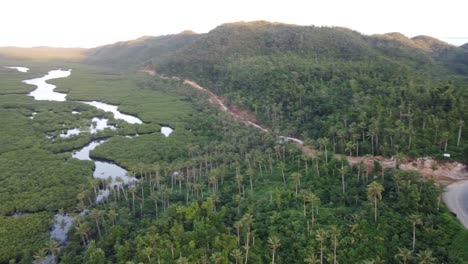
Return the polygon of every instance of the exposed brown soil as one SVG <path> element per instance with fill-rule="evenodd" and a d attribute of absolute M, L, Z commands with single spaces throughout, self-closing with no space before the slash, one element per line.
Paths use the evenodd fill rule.
<path fill-rule="evenodd" d="M 443 185 L 447 185 L 464 180 L 468 180 L 468 167 L 465 165 L 458 162 L 447 162 L 441 161 L 428 157 L 422 157 L 424 158 L 408 159 L 401 161 L 398 167 L 402 170 L 413 171 L 418 171 L 421 175 L 427 179 L 432 179 L 438 183 Z M 383 168 L 396 168 L 396 160 L 392 158 L 387 158 L 380 156 L 372 156 L 352 157 L 346 156 L 347 159 L 350 164 L 356 165 L 362 163 L 369 169 L 373 170 L 375 161 L 379 162 Z"/>
<path fill-rule="evenodd" d="M 155 70 L 153 70 L 147 67 L 144 67 L 146 68 L 140 70 L 140 72 L 144 72 L 152 76 L 156 76 L 157 75 Z"/>
<path fill-rule="evenodd" d="M 468 180 L 468 166 L 457 162 L 447 162 L 439 161 L 429 157 L 410 160 L 400 161 L 399 169 L 404 170 L 411 170 L 418 171 L 424 177 L 428 179 L 434 179 L 438 184 L 447 185 L 464 180 Z M 226 101 L 224 97 L 219 96 L 199 85 L 194 80 L 183 80 L 184 83 L 208 95 L 210 104 L 218 108 L 229 115 L 235 120 L 246 125 L 255 127 L 265 132 L 271 132 L 268 128 L 262 127 L 254 114 L 246 110 L 241 109 L 235 105 L 226 106 Z M 374 161 L 379 162 L 382 167 L 386 169 L 396 167 L 396 160 L 392 158 L 387 158 L 380 156 L 369 156 L 369 155 L 357 157 L 346 156 L 337 154 L 336 157 L 339 158 L 345 157 L 351 165 L 363 164 L 368 172 L 374 170 Z M 281 137 L 283 140 L 291 142 L 296 145 L 307 155 L 311 157 L 318 157 L 318 151 L 308 146 L 304 145 L 302 140 L 291 137 Z M 177 77 L 169 77 L 159 74 L 155 71 L 149 68 L 145 68 L 140 71 L 145 72 L 153 76 L 157 76 L 164 79 L 182 80 Z"/>
<path fill-rule="evenodd" d="M 184 80 L 184 84 L 186 84 L 196 89 L 201 91 L 209 96 L 209 100 L 210 104 L 218 107 L 224 112 L 230 115 L 237 121 L 245 124 L 246 125 L 253 126 L 259 128 L 267 133 L 268 130 L 260 126 L 258 120 L 254 114 L 242 109 L 235 105 L 230 104 L 232 105 L 226 106 L 226 99 L 222 97 L 217 95 L 203 87 L 202 87 L 195 82 L 191 80 Z"/>

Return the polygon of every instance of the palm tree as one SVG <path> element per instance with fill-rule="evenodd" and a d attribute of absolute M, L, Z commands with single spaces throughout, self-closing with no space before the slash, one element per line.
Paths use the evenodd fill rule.
<path fill-rule="evenodd" d="M 323 242 L 325 241 L 327 234 L 325 230 L 321 228 L 319 229 L 318 229 L 316 234 L 316 238 L 320 243 L 320 264 L 323 264 Z"/>
<path fill-rule="evenodd" d="M 159 192 L 155 191 L 150 194 L 150 199 L 152 199 L 155 206 L 155 215 L 157 216 L 159 215 L 158 204 L 160 199 L 160 195 Z"/>
<path fill-rule="evenodd" d="M 325 158 L 327 165 L 328 163 L 328 157 L 327 146 L 329 143 L 329 139 L 325 137 L 326 138 L 319 138 L 318 141 L 319 145 L 324 147 L 325 153 Z"/>
<path fill-rule="evenodd" d="M 236 264 L 239 264 L 239 261 L 242 257 L 242 251 L 239 249 L 234 249 L 230 254 L 231 256 L 235 258 L 236 262 Z"/>
<path fill-rule="evenodd" d="M 305 263 L 310 264 L 318 264 L 319 262 L 319 260 L 315 254 L 309 254 L 304 260 Z"/>
<path fill-rule="evenodd" d="M 94 177 L 91 181 L 91 185 L 92 185 L 95 197 L 97 197 L 98 193 L 99 186 L 100 184 L 100 180 L 95 178 Z"/>
<path fill-rule="evenodd" d="M 444 186 L 441 184 L 437 185 L 436 186 L 436 190 L 438 194 L 437 210 L 439 210 L 441 202 L 443 197 L 443 193 L 445 192 L 445 186 Z"/>
<path fill-rule="evenodd" d="M 83 190 L 81 193 L 80 191 L 77 195 L 77 199 L 79 200 L 80 207 L 84 207 L 85 206 L 84 201 L 85 197 L 86 199 L 86 194 Z"/>
<path fill-rule="evenodd" d="M 148 263 L 151 263 L 151 257 L 153 254 L 153 248 L 151 247 L 145 247 L 142 252 L 143 252 L 143 253 L 148 259 Z"/>
<path fill-rule="evenodd" d="M 416 214 L 411 214 L 408 218 L 409 222 L 412 224 L 413 230 L 413 237 L 412 248 L 413 252 L 415 250 L 416 236 L 416 225 L 422 225 L 422 218 L 420 215 Z"/>
<path fill-rule="evenodd" d="M 432 251 L 428 250 L 425 250 L 420 253 L 417 254 L 418 262 L 420 264 L 431 264 L 435 263 L 436 259 L 437 258 L 432 257 Z"/>
<path fill-rule="evenodd" d="M 314 207 L 317 208 L 318 208 L 318 203 L 320 200 L 320 198 L 314 193 L 310 193 L 308 199 L 310 201 L 311 205 L 311 223 L 312 227 L 313 227 L 315 220 L 315 216 Z"/>
<path fill-rule="evenodd" d="M 342 183 L 342 191 L 344 195 L 345 192 L 345 175 L 347 171 L 347 168 L 344 167 L 343 162 L 342 160 L 341 168 L 339 170 L 341 175 Z"/>
<path fill-rule="evenodd" d="M 112 222 L 113 225 L 115 225 L 115 222 L 117 218 L 118 214 L 115 210 L 116 209 L 110 209 L 107 214 L 109 218 Z"/>
<path fill-rule="evenodd" d="M 239 195 L 241 194 L 243 178 L 243 176 L 239 174 L 238 173 L 235 177 L 235 179 L 237 183 L 238 187 L 238 191 Z M 197 194 L 198 196 L 198 193 Z"/>
<path fill-rule="evenodd" d="M 295 172 L 291 174 L 291 176 L 295 184 L 295 192 L 297 196 L 298 193 L 298 188 L 300 185 L 300 179 L 302 176 L 300 173 L 296 172 Z"/>
<path fill-rule="evenodd" d="M 97 227 L 99 237 L 101 237 L 102 236 L 99 223 L 99 219 L 101 218 L 102 214 L 98 209 L 92 209 L 89 215 L 95 222 L 96 224 L 96 229 Z"/>
<path fill-rule="evenodd" d="M 255 170 L 253 168 L 249 168 L 247 171 L 247 175 L 249 176 L 250 183 L 250 187 L 252 193 L 253 191 L 253 184 L 252 179 L 255 175 Z"/>
<path fill-rule="evenodd" d="M 333 239 L 333 263 L 336 264 L 337 264 L 337 248 L 338 242 L 337 238 L 340 232 L 339 228 L 335 225 L 332 225 L 331 227 L 331 231 L 330 233 Z"/>
<path fill-rule="evenodd" d="M 246 251 L 245 256 L 245 264 L 249 263 L 248 262 L 248 256 L 250 247 L 249 245 L 250 241 L 251 227 L 253 221 L 253 217 L 252 215 L 247 213 L 243 216 L 242 220 L 244 223 L 246 227 L 246 232 L 245 245 L 244 247 Z"/>
<path fill-rule="evenodd" d="M 403 264 L 406 264 L 407 262 L 411 256 L 413 251 L 410 250 L 406 248 L 398 248 L 398 252 L 395 256 L 396 259 L 400 259 L 399 258 L 403 261 Z"/>
<path fill-rule="evenodd" d="M 309 194 L 307 190 L 301 190 L 301 195 L 303 199 L 303 214 L 305 218 L 306 216 L 306 204 L 309 200 Z"/>
<path fill-rule="evenodd" d="M 129 191 L 132 195 L 132 212 L 134 216 L 135 214 L 135 195 L 136 191 L 137 191 L 135 186 L 131 186 L 130 188 L 129 186 Z"/>
<path fill-rule="evenodd" d="M 234 228 L 236 228 L 237 234 L 237 242 L 239 246 L 240 243 L 240 230 L 243 226 L 243 225 L 242 221 L 236 221 L 234 224 Z"/>
<path fill-rule="evenodd" d="M 459 147 L 462 134 L 462 128 L 464 125 L 464 121 L 460 119 L 457 124 L 458 124 L 459 127 L 458 132 L 457 143 L 457 147 Z"/>
<path fill-rule="evenodd" d="M 210 256 L 210 260 L 211 260 L 213 264 L 219 264 L 223 259 L 222 254 L 219 252 L 215 252 Z"/>
<path fill-rule="evenodd" d="M 116 184 L 115 186 L 117 189 L 117 199 L 120 200 L 120 189 L 121 189 L 123 185 L 123 181 L 124 182 L 122 177 L 121 176 L 117 176 L 115 180 Z M 124 197 L 126 197 L 125 195 L 125 191 L 124 193 Z"/>
<path fill-rule="evenodd" d="M 59 243 L 57 241 L 53 240 L 52 240 L 48 242 L 46 246 L 47 250 L 54 258 L 54 263 L 58 263 L 57 259 L 61 249 Z"/>
<path fill-rule="evenodd" d="M 384 191 L 384 187 L 380 184 L 375 181 L 373 181 L 368 187 L 368 193 L 367 195 L 369 200 L 374 203 L 374 219 L 376 223 L 377 221 L 377 202 L 382 199 L 382 192 Z"/>
<path fill-rule="evenodd" d="M 285 174 L 284 172 L 286 167 L 286 163 L 283 161 L 281 161 L 278 166 L 280 167 L 282 175 L 283 180 L 283 184 L 286 185 L 286 181 Z"/>
<path fill-rule="evenodd" d="M 304 161 L 305 175 L 308 175 L 308 155 L 304 154 L 302 154 L 301 157 L 303 160 Z"/>
<path fill-rule="evenodd" d="M 177 264 L 189 264 L 189 262 L 188 258 L 184 257 L 180 256 L 182 257 L 179 257 L 176 261 Z"/>
<path fill-rule="evenodd" d="M 443 132 L 441 135 L 441 143 L 445 144 L 444 145 L 444 152 L 447 152 L 448 142 L 448 141 L 450 137 L 450 133 L 448 132 Z"/>
<path fill-rule="evenodd" d="M 88 237 L 89 228 L 86 223 L 81 223 L 83 224 L 79 224 L 76 228 L 75 226 L 77 232 L 78 232 L 81 238 L 83 245 L 85 246 L 87 245 Z"/>
<path fill-rule="evenodd" d="M 277 249 L 281 246 L 279 237 L 273 236 L 268 238 L 268 242 L 272 250 L 272 264 L 276 263 L 275 262 L 275 254 Z"/>
<path fill-rule="evenodd" d="M 346 143 L 345 147 L 345 151 L 348 152 L 349 152 L 349 156 L 351 157 L 352 156 L 352 152 L 354 148 L 354 145 L 352 141 L 350 141 Z"/>
<path fill-rule="evenodd" d="M 45 248 L 43 248 L 41 249 L 33 255 L 34 260 L 39 263 L 40 263 L 46 259 L 47 257 L 47 249 Z"/>
<path fill-rule="evenodd" d="M 208 181 L 209 185 L 209 191 L 211 191 L 211 188 L 210 187 L 212 187 L 212 191 L 215 192 L 217 191 L 217 185 L 218 179 L 216 174 L 211 173 L 211 175 L 209 177 Z"/>

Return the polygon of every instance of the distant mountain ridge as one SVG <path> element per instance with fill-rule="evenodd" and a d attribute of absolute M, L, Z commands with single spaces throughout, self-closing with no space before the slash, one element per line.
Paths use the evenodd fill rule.
<path fill-rule="evenodd" d="M 49 60 L 58 59 L 76 61 L 81 61 L 85 59 L 85 54 L 86 49 L 82 48 L 68 48 L 48 47 L 43 46 L 39 47 L 26 48 L 16 47 L 0 47 L 0 56 L 10 58 L 28 59 L 43 60 Z"/>
<path fill-rule="evenodd" d="M 151 65 L 161 71 L 169 71 L 175 74 L 175 70 L 195 67 L 191 63 L 199 63 L 218 64 L 231 57 L 248 56 L 265 56 L 288 53 L 319 58 L 331 58 L 343 60 L 359 60 L 374 59 L 383 55 L 393 60 L 411 60 L 413 65 L 444 64 L 451 64 L 453 60 L 456 65 L 455 71 L 459 73 L 468 74 L 468 60 L 458 58 L 467 50 L 466 46 L 462 47 L 457 47 L 429 36 L 420 36 L 409 38 L 398 32 L 376 35 L 366 36 L 350 29 L 339 27 L 327 27 L 301 26 L 263 21 L 254 21 L 250 22 L 237 22 L 223 24 L 204 34 L 197 34 L 188 30 L 179 34 L 155 37 L 150 37 L 107 45 L 91 49 L 86 51 L 87 61 L 92 63 L 117 65 L 121 67 L 140 67 L 146 64 Z"/>
<path fill-rule="evenodd" d="M 134 40 L 123 41 L 90 49 L 70 48 L 36 47 L 32 48 L 0 47 L 0 56 L 21 58 L 48 59 L 85 60 L 90 63 L 104 64 L 127 68 L 132 67 L 139 67 L 146 64 L 153 65 L 161 70 L 169 65 L 181 64 L 181 60 L 188 61 L 191 57 L 212 58 L 214 54 L 227 58 L 233 56 L 241 56 L 264 55 L 286 53 L 294 53 L 307 56 L 329 56 L 344 60 L 355 59 L 369 59 L 378 54 L 383 54 L 393 59 L 409 58 L 420 64 L 434 63 L 441 57 L 446 58 L 438 62 L 449 64 L 454 60 L 458 67 L 458 72 L 468 73 L 468 63 L 463 52 L 468 51 L 468 43 L 459 47 L 454 46 L 432 37 L 423 35 L 410 38 L 398 32 L 393 32 L 384 34 L 364 35 L 350 29 L 339 27 L 326 27 L 302 26 L 264 21 L 255 21 L 247 22 L 241 21 L 223 24 L 206 33 L 198 34 L 190 30 L 186 30 L 177 34 L 161 36 L 144 36 Z M 182 55 L 188 57 L 181 59 Z"/>
<path fill-rule="evenodd" d="M 170 56 L 175 52 L 187 46 L 200 37 L 201 36 L 191 31 L 184 31 L 179 34 L 154 37 L 145 37 L 134 40 L 118 42 L 113 44 L 102 46 L 96 48 L 88 49 L 85 53 L 88 62 L 123 67 L 129 67 L 139 65 L 153 57 L 165 58 Z"/>

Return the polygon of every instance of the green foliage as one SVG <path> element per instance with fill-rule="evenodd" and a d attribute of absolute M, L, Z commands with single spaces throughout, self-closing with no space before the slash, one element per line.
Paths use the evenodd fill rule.
<path fill-rule="evenodd" d="M 104 216 L 100 224 L 103 235 L 99 236 L 95 220 L 87 216 L 84 221 L 93 227 L 89 234 L 109 262 L 158 262 L 165 263 L 203 260 L 222 263 L 248 260 L 253 263 L 272 262 L 272 249 L 268 238 L 277 237 L 282 245 L 275 250 L 275 263 L 301 263 L 312 255 L 320 256 L 320 241 L 316 235 L 319 229 L 321 234 L 324 263 L 332 263 L 335 244 L 337 262 L 359 263 L 371 259 L 385 260 L 389 263 L 397 263 L 395 257 L 402 247 L 411 248 L 413 226 L 409 220 L 411 214 L 421 215 L 422 222 L 416 226 L 416 239 L 414 257 L 428 253 L 439 262 L 463 263 L 465 250 L 452 244 L 464 239 L 458 233 L 466 233 L 453 219 L 445 207 L 437 208 L 438 193 L 434 183 L 423 181 L 417 173 L 394 170 L 385 170 L 385 180 L 379 177 L 381 170 L 370 172 L 366 178 L 361 171 L 335 159 L 333 155 L 304 160 L 299 150 L 292 145 L 285 145 L 254 129 L 226 122 L 224 116 L 205 109 L 200 113 L 193 112 L 192 118 L 197 121 L 190 126 L 191 130 L 178 135 L 174 133 L 174 139 L 150 135 L 129 139 L 117 137 L 92 154 L 101 157 L 109 157 L 129 167 L 140 179 L 138 186 L 119 191 L 121 196 L 111 195 L 107 204 L 97 206 Z M 79 263 L 85 253 L 78 236 L 73 236 L 70 245 L 65 249 L 64 256 L 63 263 Z M 373 177 L 373 185 L 378 186 L 374 199 L 368 200 L 368 185 Z M 342 190 L 341 170 L 345 172 L 346 191 Z M 194 108 L 202 107 L 202 102 L 193 97 Z M 129 150 L 129 154 L 117 152 L 118 146 Z M 374 206 L 377 206 L 378 222 L 374 218 Z M 183 86 L 173 90 L 188 93 Z M 131 193 L 136 193 L 135 209 Z M 150 82 L 145 83 L 154 89 L 159 89 Z M 133 147 L 127 142 L 133 142 L 138 146 Z M 128 199 L 122 198 L 127 190 Z M 283 171 L 287 180 L 283 184 Z M 194 146 L 198 141 L 202 148 Z M 250 191 L 250 175 L 253 187 Z M 199 114 L 206 121 L 202 123 Z M 300 190 L 296 195 L 296 185 Z"/>
<path fill-rule="evenodd" d="M 70 77 L 51 81 L 72 101 L 97 100 L 117 105 L 123 112 L 138 116 L 146 123 L 139 125 L 130 125 L 92 107 L 75 102 L 37 102 L 26 96 L 32 88 L 21 84 L 19 80 L 40 76 L 49 70 L 46 65 L 34 62 L 30 73 L 20 75 L 4 69 L 0 70 L 0 121 L 12 125 L 2 128 L 0 158 L 1 180 L 0 231 L 0 263 L 13 259 L 29 262 L 34 254 L 43 255 L 52 213 L 61 208 L 73 209 L 79 194 L 80 206 L 92 209 L 90 214 L 76 217 L 67 245 L 59 256 L 60 263 L 245 263 L 269 263 L 275 254 L 275 263 L 300 263 L 320 258 L 326 263 L 362 263 L 366 261 L 397 263 L 403 248 L 414 248 L 411 259 L 424 258 L 442 263 L 465 263 L 467 258 L 466 232 L 443 205 L 437 207 L 439 194 L 433 182 L 424 181 L 417 173 L 389 170 L 381 177 L 381 166 L 376 163 L 377 170 L 364 172 L 335 158 L 333 153 L 400 155 L 438 155 L 447 150 L 457 159 L 463 159 L 468 137 L 462 133 L 460 146 L 456 144 L 458 131 L 467 123 L 465 79 L 452 74 L 463 72 L 463 57 L 454 68 L 446 67 L 461 51 L 443 47 L 438 42 L 425 38 L 411 40 L 395 35 L 390 38 L 368 37 L 347 29 L 306 27 L 256 22 L 225 24 L 206 34 L 188 34 L 151 38 L 94 49 L 88 52 L 89 62 L 127 68 L 152 67 L 162 73 L 194 79 L 227 99 L 229 103 L 248 108 L 277 133 L 303 136 L 312 146 L 326 152 L 317 157 L 309 158 L 293 145 L 279 142 L 275 136 L 236 123 L 206 104 L 206 97 L 180 81 L 155 78 L 144 74 L 80 64 L 62 64 L 74 69 Z M 69 152 L 95 139 L 112 137 L 91 153 L 92 157 L 113 161 L 126 168 L 140 180 L 136 185 L 113 189 L 106 202 L 95 205 L 84 200 L 93 196 L 89 181 L 92 169 L 91 163 L 72 159 Z M 107 117 L 119 129 L 91 135 L 87 133 L 68 139 L 47 140 L 46 135 L 58 135 L 62 129 L 87 127 L 93 116 Z M 162 124 L 176 129 L 168 139 L 159 133 Z M 33 222 L 33 226 L 14 229 L 23 219 Z M 14 218 L 11 214 L 23 209 L 33 213 Z M 137 133 L 140 137 L 128 138 L 122 136 Z M 34 235 L 35 241 L 26 236 L 27 231 Z M 70 111 L 80 111 L 81 115 L 72 115 Z M 34 111 L 38 113 L 33 119 L 28 119 Z"/>
<path fill-rule="evenodd" d="M 12 260 L 28 257 L 24 261 L 29 261 L 33 253 L 36 253 L 46 243 L 49 238 L 47 233 L 50 227 L 52 214 L 47 212 L 40 212 L 42 213 L 26 214 L 14 217 L 10 217 L 0 216 L 0 262 L 5 263 Z"/>
<path fill-rule="evenodd" d="M 76 203 L 76 196 L 80 189 L 87 185 L 93 168 L 90 162 L 73 159 L 68 154 L 54 155 L 43 150 L 35 149 L 27 149 L 23 150 L 9 152 L 0 156 L 0 169 L 2 172 L 0 179 L 2 183 L 0 190 L 0 215 L 11 214 L 15 212 L 32 212 L 46 210 L 55 211 L 61 208 L 73 207 Z"/>
<path fill-rule="evenodd" d="M 466 74 L 468 53 L 464 49 L 454 47 L 430 37 L 421 36 L 411 39 L 396 33 L 372 36 L 364 36 L 347 28 L 307 27 L 257 21 L 245 23 L 233 23 L 220 26 L 206 34 L 197 35 L 196 41 L 175 46 L 177 50 L 150 52 L 148 48 L 136 50 L 141 44 L 111 45 L 99 49 L 104 59 L 110 57 L 106 52 L 116 51 L 141 57 L 147 55 L 146 63 L 158 71 L 170 75 L 192 78 L 216 93 L 225 97 L 229 103 L 249 109 L 265 124 L 282 133 L 315 139 L 327 137 L 332 141 L 334 152 L 357 155 L 368 154 L 389 156 L 403 153 L 412 156 L 436 156 L 449 151 L 456 160 L 464 160 L 462 150 L 467 143 L 467 133 L 462 133 L 460 146 L 458 142 L 459 120 L 468 122 L 467 110 L 464 102 L 468 100 Z M 169 41 L 177 42 L 176 35 L 158 39 L 144 40 L 145 45 L 157 47 Z M 144 65 L 141 61 L 129 65 L 138 66 Z M 348 141 L 352 146 L 346 151 Z"/>

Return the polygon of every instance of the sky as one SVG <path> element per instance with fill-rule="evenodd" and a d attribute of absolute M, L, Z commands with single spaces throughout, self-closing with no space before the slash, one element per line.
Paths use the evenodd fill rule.
<path fill-rule="evenodd" d="M 379 34 L 391 32 L 400 32 L 410 37 L 418 35 L 429 35 L 443 40 L 455 45 L 460 45 L 468 42 L 468 23 L 466 19 L 468 7 L 468 0 L 344 0 L 268 0 L 114 0 L 0 0 L 0 46 L 19 46 L 23 47 L 40 46 L 71 47 L 92 47 L 136 38 L 147 35 L 153 36 L 173 34 L 189 29 L 199 33 L 205 33 L 219 25 L 228 22 L 262 20 L 302 25 L 329 26 L 338 26 L 350 28 L 365 34 Z"/>

